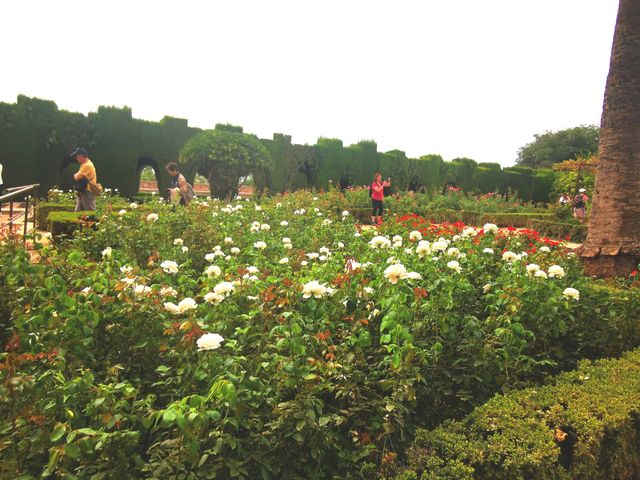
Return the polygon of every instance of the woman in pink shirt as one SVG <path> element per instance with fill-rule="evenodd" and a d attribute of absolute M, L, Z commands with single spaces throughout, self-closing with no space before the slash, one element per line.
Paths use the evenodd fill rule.
<path fill-rule="evenodd" d="M 376 173 L 374 176 L 374 180 L 371 186 L 372 209 L 373 208 L 371 219 L 372 224 L 381 224 L 383 212 L 384 187 L 390 187 L 390 179 L 388 179 L 384 182 L 382 182 L 380 173 Z"/>

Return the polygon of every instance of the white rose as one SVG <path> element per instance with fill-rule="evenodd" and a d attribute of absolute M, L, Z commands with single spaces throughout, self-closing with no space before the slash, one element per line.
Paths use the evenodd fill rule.
<path fill-rule="evenodd" d="M 211 265 L 206 268 L 204 273 L 210 278 L 212 278 L 217 277 L 221 275 L 221 268 L 215 265 Z"/>
<path fill-rule="evenodd" d="M 159 217 L 158 214 L 154 213 L 151 213 L 147 215 L 146 220 L 151 223 L 157 221 Z"/>
<path fill-rule="evenodd" d="M 182 238 L 176 238 L 175 240 L 174 238 L 173 244 L 177 246 L 182 246 L 184 242 Z"/>
<path fill-rule="evenodd" d="M 285 264 L 289 263 L 289 259 L 286 257 L 279 259 L 279 264 Z"/>
<path fill-rule="evenodd" d="M 138 208 L 138 204 L 135 202 L 131 202 L 133 203 L 130 203 L 129 207 L 132 209 L 136 209 Z"/>
<path fill-rule="evenodd" d="M 234 283 L 228 282 L 221 282 L 214 287 L 214 293 L 215 293 L 222 296 L 228 296 L 234 291 L 235 287 Z"/>
<path fill-rule="evenodd" d="M 561 266 L 557 265 L 552 265 L 548 270 L 548 276 L 554 278 L 562 278 L 565 276 L 565 272 L 563 268 Z"/>
<path fill-rule="evenodd" d="M 169 273 L 174 274 L 178 272 L 178 265 L 176 262 L 172 261 L 165 260 L 160 265 L 163 270 L 167 273 Z"/>
<path fill-rule="evenodd" d="M 542 278 L 546 279 L 547 278 L 547 274 L 543 270 L 539 270 L 535 272 L 534 277 L 538 278 Z"/>
<path fill-rule="evenodd" d="M 261 250 L 265 249 L 267 246 L 267 244 L 263 241 L 258 241 L 254 243 L 254 247 Z"/>
<path fill-rule="evenodd" d="M 222 336 L 216 333 L 206 333 L 199 338 L 196 343 L 199 351 L 214 350 L 219 348 L 224 340 Z"/>
<path fill-rule="evenodd" d="M 112 255 L 112 248 L 110 247 L 106 247 L 101 253 L 103 258 L 110 258 Z"/>
<path fill-rule="evenodd" d="M 529 264 L 526 266 L 526 270 L 529 275 L 532 275 L 539 271 L 540 269 L 539 265 L 535 264 Z"/>
<path fill-rule="evenodd" d="M 312 296 L 315 298 L 322 298 L 328 291 L 328 290 L 325 284 L 320 284 L 318 281 L 314 280 L 303 285 L 303 298 L 309 298 Z"/>
<path fill-rule="evenodd" d="M 204 300 L 209 303 L 219 304 L 223 301 L 225 297 L 214 292 L 209 292 L 204 296 Z"/>
<path fill-rule="evenodd" d="M 394 264 L 386 268 L 384 272 L 385 277 L 393 284 L 397 284 L 398 280 L 406 278 L 407 274 L 406 268 L 401 264 Z"/>
<path fill-rule="evenodd" d="M 421 259 L 422 258 L 427 255 L 431 255 L 431 247 L 429 241 L 423 240 L 419 240 L 418 244 L 415 251 L 419 255 Z"/>
<path fill-rule="evenodd" d="M 450 269 L 454 270 L 459 273 L 461 272 L 461 268 L 459 262 L 455 261 L 450 261 L 447 263 L 447 267 Z"/>
<path fill-rule="evenodd" d="M 510 251 L 505 251 L 502 256 L 502 260 L 506 261 L 507 262 L 512 262 L 517 261 L 521 259 L 520 255 Z"/>
<path fill-rule="evenodd" d="M 422 240 L 422 236 L 421 232 L 417 231 L 411 231 L 409 235 L 409 239 L 412 241 L 418 241 Z"/>
<path fill-rule="evenodd" d="M 579 301 L 580 297 L 579 291 L 577 289 L 568 287 L 570 288 L 566 288 L 563 292 L 563 296 L 567 299 L 571 299 L 571 298 L 577 301 Z"/>
<path fill-rule="evenodd" d="M 490 233 L 494 234 L 497 233 L 498 233 L 498 226 L 492 223 L 488 223 L 484 225 L 483 230 L 485 234 Z"/>

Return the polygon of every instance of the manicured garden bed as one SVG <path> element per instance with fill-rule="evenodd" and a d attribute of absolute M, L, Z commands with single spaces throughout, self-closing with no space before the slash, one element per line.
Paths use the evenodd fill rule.
<path fill-rule="evenodd" d="M 385 474 L 390 452 L 402 461 L 418 430 L 463 417 L 498 393 L 542 384 L 549 375 L 573 369 L 580 360 L 615 356 L 640 346 L 640 294 L 633 277 L 611 285 L 586 278 L 575 255 L 558 241 L 531 230 L 499 229 L 494 224 L 474 228 L 451 222 L 434 223 L 410 211 L 376 229 L 362 229 L 350 209 L 348 197 L 334 191 L 323 194 L 304 192 L 252 201 L 197 201 L 185 208 L 154 200 L 141 206 L 115 197 L 100 197 L 96 223 L 77 222 L 78 214 L 52 212 L 49 217 L 72 215 L 76 231 L 65 240 L 40 250 L 37 264 L 14 244 L 0 245 L 0 306 L 6 350 L 0 356 L 0 419 L 1 472 L 57 478 L 371 478 L 374 472 Z"/>

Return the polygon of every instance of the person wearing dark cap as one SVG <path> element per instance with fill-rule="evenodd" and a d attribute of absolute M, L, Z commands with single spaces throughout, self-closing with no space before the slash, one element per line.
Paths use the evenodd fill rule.
<path fill-rule="evenodd" d="M 76 183 L 77 199 L 75 211 L 95 211 L 95 195 L 89 190 L 89 182 L 97 184 L 97 176 L 95 168 L 92 162 L 88 157 L 88 153 L 86 149 L 78 147 L 69 155 L 75 158 L 80 165 L 78 172 L 73 177 Z"/>

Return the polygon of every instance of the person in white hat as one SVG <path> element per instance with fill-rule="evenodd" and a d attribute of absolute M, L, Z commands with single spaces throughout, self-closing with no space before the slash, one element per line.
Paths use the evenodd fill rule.
<path fill-rule="evenodd" d="M 586 193 L 586 189 L 580 188 L 577 195 L 573 198 L 573 216 L 579 220 L 582 224 L 585 220 L 586 216 L 586 205 L 589 199 Z"/>

